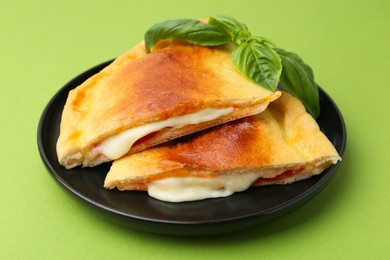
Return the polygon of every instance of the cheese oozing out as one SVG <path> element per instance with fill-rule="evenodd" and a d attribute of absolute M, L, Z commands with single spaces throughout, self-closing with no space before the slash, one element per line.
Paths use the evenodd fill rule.
<path fill-rule="evenodd" d="M 181 128 L 187 125 L 196 124 L 216 119 L 223 116 L 227 115 L 233 111 L 233 107 L 229 107 L 227 108 L 218 109 L 210 108 L 206 108 L 195 113 L 189 114 L 182 116 L 178 116 L 170 118 L 166 120 L 148 124 L 132 128 L 124 131 L 107 139 L 101 144 L 100 151 L 103 155 L 110 159 L 114 160 L 119 158 L 126 154 L 137 140 L 153 132 L 158 131 L 166 127 Z"/>
<path fill-rule="evenodd" d="M 210 178 L 192 177 L 172 177 L 151 182 L 148 186 L 148 195 L 159 200 L 171 202 L 180 202 L 200 200 L 211 198 L 226 197 L 231 195 L 235 192 L 243 191 L 249 188 L 254 181 L 261 177 L 268 176 L 276 176 L 284 171 L 283 170 L 277 169 L 271 169 L 267 173 L 263 172 L 223 175 Z"/>

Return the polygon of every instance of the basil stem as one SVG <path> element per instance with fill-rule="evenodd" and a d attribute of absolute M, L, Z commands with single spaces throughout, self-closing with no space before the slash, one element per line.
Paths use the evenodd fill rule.
<path fill-rule="evenodd" d="M 210 17 L 208 23 L 217 27 L 221 28 L 232 37 L 231 42 L 236 45 L 240 45 L 241 43 L 250 39 L 251 35 L 246 25 L 229 16 L 218 16 L 214 17 Z"/>

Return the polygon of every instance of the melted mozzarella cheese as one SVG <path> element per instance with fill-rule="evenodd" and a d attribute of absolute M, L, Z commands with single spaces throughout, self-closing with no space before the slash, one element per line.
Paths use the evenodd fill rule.
<path fill-rule="evenodd" d="M 234 175 L 226 175 L 209 178 L 191 177 L 173 177 L 151 182 L 148 186 L 148 194 L 150 196 L 163 201 L 174 202 L 179 202 L 200 200 L 210 198 L 224 197 L 232 195 L 235 192 L 243 191 L 249 188 L 253 182 L 264 175 L 271 176 L 275 176 L 281 173 L 283 170 L 268 170 L 268 172 L 254 173 L 249 173 Z"/>
<path fill-rule="evenodd" d="M 141 138 L 153 132 L 158 131 L 166 127 L 180 128 L 187 125 L 196 124 L 216 119 L 220 117 L 228 114 L 232 112 L 234 108 L 231 107 L 227 108 L 219 109 L 207 108 L 199 111 L 195 113 L 182 116 L 173 117 L 166 120 L 132 128 L 109 138 L 103 142 L 99 150 L 107 157 L 112 160 L 117 159 L 121 157 L 127 153 L 135 142 Z"/>

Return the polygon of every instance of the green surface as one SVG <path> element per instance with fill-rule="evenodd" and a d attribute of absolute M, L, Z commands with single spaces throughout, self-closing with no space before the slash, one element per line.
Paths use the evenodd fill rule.
<path fill-rule="evenodd" d="M 1 49 L 0 104 L 0 132 L 2 139 L 0 150 L 1 180 L 0 193 L 0 259 L 117 259 L 255 259 L 371 259 L 384 259 L 390 255 L 390 207 L 389 134 L 389 113 L 390 2 L 382 0 L 364 1 L 198 1 L 194 2 L 178 1 L 77 1 L 15 1 L 1 1 L 0 8 L 0 45 Z M 299 54 L 314 69 L 317 81 L 333 98 L 344 115 L 348 132 L 348 145 L 343 160 L 334 179 L 318 196 L 296 211 L 271 223 L 248 230 L 223 236 L 186 238 L 158 235 L 131 230 L 102 219 L 63 191 L 48 174 L 40 158 L 36 143 L 37 126 L 40 114 L 51 97 L 71 78 L 90 67 L 119 55 L 141 40 L 146 29 L 156 22 L 179 17 L 198 18 L 217 14 L 230 15 L 247 24 L 253 34 L 268 37 L 278 45 Z"/>

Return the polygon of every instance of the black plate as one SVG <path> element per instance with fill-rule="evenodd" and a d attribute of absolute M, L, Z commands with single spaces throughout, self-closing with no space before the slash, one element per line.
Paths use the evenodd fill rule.
<path fill-rule="evenodd" d="M 95 210 L 111 220 L 136 229 L 160 233 L 184 235 L 198 235 L 224 233 L 247 228 L 272 220 L 296 209 L 313 197 L 328 184 L 334 174 L 338 164 L 328 169 L 321 175 L 313 178 L 288 185 L 279 185 L 252 188 L 225 198 L 209 199 L 195 202 L 175 203 L 163 202 L 149 197 L 147 193 L 142 191 L 122 192 L 115 190 L 106 190 L 103 186 L 104 178 L 110 167 L 109 163 L 93 168 L 83 168 L 79 167 L 68 170 L 59 165 L 55 148 L 59 132 L 59 127 L 62 111 L 69 91 L 76 87 L 89 77 L 98 72 L 112 61 L 108 61 L 90 69 L 73 79 L 57 92 L 47 105 L 42 114 L 38 128 L 38 146 L 43 161 L 50 173 L 61 186 Z M 320 88 L 320 100 L 322 113 L 317 121 L 323 131 L 337 149 L 341 156 L 344 152 L 346 141 L 346 130 L 342 116 L 333 100 Z"/>

